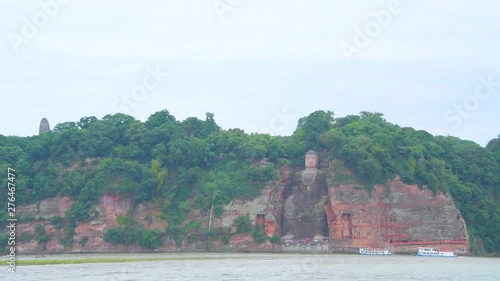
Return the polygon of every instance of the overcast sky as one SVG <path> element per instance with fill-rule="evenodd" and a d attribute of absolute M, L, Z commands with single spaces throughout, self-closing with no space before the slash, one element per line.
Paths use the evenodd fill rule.
<path fill-rule="evenodd" d="M 192 116 L 204 119 L 206 111 L 214 113 L 216 122 L 225 129 L 237 127 L 246 131 L 288 135 L 294 131 L 298 119 L 320 109 L 334 111 L 337 117 L 367 111 L 383 113 L 388 121 L 437 134 L 452 135 L 484 145 L 500 133 L 500 2 L 494 0 L 452 1 L 371 0 L 367 1 L 299 0 L 84 0 L 62 0 L 22 1 L 0 0 L 0 88 L 2 108 L 0 112 L 0 134 L 27 136 L 37 134 L 40 119 L 46 116 L 53 128 L 57 123 L 76 121 L 85 116 L 102 117 L 107 114 L 123 112 L 143 121 L 154 112 L 167 108 L 179 121 Z"/>

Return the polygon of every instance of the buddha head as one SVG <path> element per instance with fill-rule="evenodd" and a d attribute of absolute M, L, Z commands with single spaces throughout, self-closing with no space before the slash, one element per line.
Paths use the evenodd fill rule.
<path fill-rule="evenodd" d="M 305 156 L 305 165 L 306 169 L 316 169 L 318 165 L 318 155 L 315 151 L 311 150 L 307 152 Z"/>

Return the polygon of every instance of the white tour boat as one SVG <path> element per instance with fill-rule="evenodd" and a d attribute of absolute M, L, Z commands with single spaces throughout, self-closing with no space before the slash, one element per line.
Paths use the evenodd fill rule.
<path fill-rule="evenodd" d="M 422 256 L 439 257 L 457 257 L 457 256 L 454 252 L 444 251 L 439 251 L 439 249 L 423 247 L 419 247 L 418 253 L 414 255 L 418 256 Z"/>
<path fill-rule="evenodd" d="M 359 254 L 364 255 L 391 255 L 391 254 L 387 249 L 383 248 L 360 248 L 359 250 Z"/>

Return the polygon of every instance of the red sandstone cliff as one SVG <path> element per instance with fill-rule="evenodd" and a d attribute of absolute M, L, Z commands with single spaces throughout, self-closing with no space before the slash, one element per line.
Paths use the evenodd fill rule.
<path fill-rule="evenodd" d="M 107 230 L 117 227 L 117 216 L 129 214 L 133 207 L 133 199 L 127 196 L 113 195 L 104 195 L 99 199 L 99 204 L 94 207 L 96 217 L 87 222 L 79 222 L 75 230 L 74 243 L 69 246 L 64 246 L 65 228 L 56 229 L 51 223 L 51 217 L 64 217 L 66 212 L 70 210 L 74 200 L 68 197 L 57 197 L 43 200 L 36 204 L 19 206 L 16 213 L 20 217 L 31 217 L 31 221 L 19 223 L 17 233 L 20 237 L 24 233 L 30 233 L 34 237 L 36 225 L 41 225 L 45 228 L 49 241 L 43 245 L 37 242 L 37 239 L 32 237 L 29 241 L 22 241 L 18 239 L 17 250 L 19 254 L 102 252 L 103 253 L 124 252 L 143 252 L 142 248 L 137 245 L 130 246 L 114 245 L 103 240 Z M 222 218 L 213 218 L 211 228 L 216 231 L 228 226 L 235 231 L 234 219 L 242 215 L 249 214 L 254 222 L 257 215 L 263 215 L 257 223 L 263 225 L 270 236 L 278 231 L 277 217 L 279 213 L 279 195 L 275 193 L 280 189 L 273 186 L 268 186 L 263 189 L 260 196 L 248 201 L 235 200 L 225 208 Z M 165 235 L 162 239 L 162 246 L 154 251 L 160 252 L 179 251 L 204 251 L 208 248 L 205 229 L 208 227 L 209 215 L 193 208 L 187 221 L 198 220 L 203 222 L 201 228 L 191 234 L 195 239 L 184 239 L 181 248 L 177 247 L 175 242 Z M 217 250 L 274 251 L 276 247 L 270 243 L 256 244 L 253 240 L 252 235 L 233 235 L 229 244 L 226 245 L 217 240 L 210 241 L 211 249 Z M 167 226 L 165 221 L 157 219 L 157 211 L 149 204 L 140 204 L 134 208 L 133 216 L 134 221 L 143 225 L 145 229 L 155 229 L 164 233 Z M 78 243 L 86 238 L 86 243 Z"/>
<path fill-rule="evenodd" d="M 75 232 L 73 245 L 68 248 L 63 245 L 63 240 L 65 237 L 65 229 L 55 229 L 50 219 L 56 216 L 60 217 L 64 217 L 66 211 L 69 211 L 74 200 L 68 197 L 57 197 L 43 200 L 36 204 L 27 205 L 18 207 L 17 211 L 17 215 L 21 217 L 32 217 L 34 221 L 20 223 L 18 227 L 18 235 L 25 233 L 35 234 L 36 225 L 43 225 L 49 239 L 45 246 L 41 245 L 34 239 L 27 241 L 22 241 L 18 240 L 18 245 L 17 249 L 19 253 L 58 253 L 101 252 L 141 252 L 140 246 L 129 246 L 113 245 L 102 240 L 107 230 L 118 226 L 117 219 L 117 215 L 126 215 L 132 209 L 132 198 L 115 195 L 105 195 L 100 198 L 100 203 L 93 208 L 98 215 L 93 219 L 84 223 L 78 223 Z M 133 216 L 135 221 L 141 224 L 146 228 L 157 229 L 164 231 L 166 227 L 166 223 L 156 219 L 156 211 L 152 209 L 150 205 L 139 204 L 135 209 Z M 176 248 L 170 243 L 160 250 L 171 250 Z M 87 241 L 84 245 L 77 243 L 86 237 Z M 151 217 L 150 224 L 146 218 L 147 215 Z"/>
<path fill-rule="evenodd" d="M 415 185 L 408 185 L 396 179 L 383 185 L 377 185 L 371 194 L 358 185 L 335 185 L 328 181 L 328 197 L 329 201 L 325 207 L 331 250 L 350 250 L 365 246 L 383 246 L 399 252 L 415 252 L 418 246 L 430 246 L 453 250 L 460 253 L 466 253 L 469 247 L 469 241 L 464 220 L 454 205 L 451 197 L 440 193 L 435 196 L 425 188 L 421 189 Z M 17 251 L 22 253 L 134 252 L 142 252 L 139 246 L 118 246 L 102 241 L 106 231 L 117 226 L 117 216 L 128 214 L 132 208 L 133 198 L 116 195 L 104 195 L 95 207 L 96 217 L 88 222 L 77 224 L 73 245 L 65 247 L 62 242 L 65 237 L 64 229 L 56 229 L 49 220 L 55 216 L 63 217 L 74 201 L 66 196 L 43 200 L 37 204 L 18 206 L 17 215 L 23 217 L 31 216 L 35 220 L 19 224 L 18 233 L 34 233 L 37 225 L 43 225 L 49 238 L 44 250 L 34 239 L 23 242 L 19 240 Z M 221 218 L 213 218 L 211 228 L 215 230 L 229 227 L 235 230 L 234 219 L 242 215 L 249 214 L 254 224 L 262 224 L 270 237 L 274 234 L 283 235 L 281 219 L 288 185 L 287 178 L 291 178 L 293 170 L 286 168 L 281 172 L 282 178 L 281 183 L 274 183 L 264 188 L 259 196 L 248 201 L 235 200 L 225 207 Z M 202 221 L 199 239 L 184 239 L 182 247 L 178 248 L 172 240 L 165 236 L 161 247 L 156 251 L 204 251 L 207 247 L 207 240 L 203 241 L 203 233 L 208 226 L 209 214 L 193 209 L 188 219 Z M 250 235 L 233 235 L 227 246 L 219 241 L 211 241 L 211 250 L 276 251 L 276 246 L 269 243 L 256 244 Z M 140 204 L 134 208 L 133 216 L 135 221 L 141 224 L 147 229 L 157 229 L 165 233 L 166 222 L 157 219 L 157 211 L 149 204 Z M 79 242 L 85 238 L 89 240 L 83 245 Z M 321 167 L 332 174 L 327 165 Z"/>
<path fill-rule="evenodd" d="M 327 213 L 330 236 L 331 249 L 345 249 L 372 246 L 381 246 L 390 248 L 397 252 L 416 252 L 419 246 L 429 246 L 452 250 L 459 253 L 467 253 L 470 245 L 467 230 L 463 219 L 458 210 L 454 205 L 451 197 L 442 193 L 435 195 L 426 188 L 422 189 L 415 185 L 408 185 L 397 179 L 386 183 L 386 185 L 377 185 L 371 194 L 363 188 L 353 184 L 330 187 L 329 192 L 330 203 L 324 208 Z"/>

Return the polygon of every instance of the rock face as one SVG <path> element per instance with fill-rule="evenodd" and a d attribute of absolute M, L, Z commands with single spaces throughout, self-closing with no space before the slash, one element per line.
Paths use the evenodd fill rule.
<path fill-rule="evenodd" d="M 233 200 L 229 205 L 225 206 L 223 215 L 220 219 L 216 219 L 212 227 L 219 228 L 231 227 L 234 232 L 236 228 L 234 221 L 237 217 L 248 214 L 251 220 L 256 225 L 261 225 L 265 227 L 266 233 L 268 236 L 272 236 L 279 231 L 279 227 L 278 223 L 281 212 L 279 208 L 279 187 L 273 186 L 268 186 L 263 190 L 259 196 L 251 200 L 246 201 L 240 200 Z"/>
<path fill-rule="evenodd" d="M 444 249 L 448 249 L 461 253 L 467 253 L 469 246 L 469 239 L 464 220 L 455 206 L 450 196 L 440 193 L 435 196 L 427 188 L 421 189 L 415 185 L 408 185 L 396 179 L 384 185 L 377 185 L 371 194 L 365 190 L 354 185 L 340 185 L 329 189 L 330 202 L 325 208 L 328 218 L 331 248 L 339 250 L 371 246 L 388 247 L 394 251 L 407 252 L 416 252 L 419 246 L 429 246 Z"/>
<path fill-rule="evenodd" d="M 266 186 L 263 190 L 260 195 L 253 199 L 248 201 L 238 200 L 234 200 L 228 205 L 224 207 L 224 213 L 220 219 L 215 219 L 213 228 L 225 228 L 230 227 L 233 231 L 237 230 L 234 221 L 237 217 L 248 214 L 253 225 L 262 225 L 268 238 L 276 234 L 280 235 L 279 228 L 279 224 L 282 204 L 281 191 L 282 188 L 279 184 Z M 237 250 L 266 251 L 275 251 L 275 246 L 268 242 L 260 244 L 256 244 L 251 235 L 236 235 L 231 238 L 230 244 L 226 248 Z"/>
<path fill-rule="evenodd" d="M 43 200 L 36 204 L 27 205 L 18 207 L 17 214 L 21 217 L 33 217 L 34 221 L 20 223 L 18 227 L 18 233 L 21 237 L 23 233 L 35 234 L 35 230 L 38 225 L 43 226 L 47 234 L 49 241 L 44 245 L 37 243 L 36 238 L 26 241 L 19 241 L 17 249 L 20 254 L 45 253 L 69 253 L 92 252 L 140 252 L 143 250 L 138 246 L 129 246 L 126 248 L 121 245 L 113 245 L 103 241 L 104 236 L 107 230 L 118 226 L 117 219 L 117 215 L 124 215 L 128 214 L 132 207 L 132 198 L 126 196 L 112 195 L 108 194 L 101 197 L 99 204 L 94 207 L 94 212 L 97 214 L 95 218 L 86 223 L 78 223 L 75 230 L 73 246 L 64 246 L 65 228 L 56 229 L 52 222 L 51 218 L 56 217 L 64 217 L 66 211 L 70 210 L 71 206 L 74 201 L 68 197 L 57 197 Z M 167 225 L 164 221 L 160 221 L 156 219 L 156 212 L 148 205 L 139 204 L 135 209 L 133 216 L 135 221 L 143 225 L 145 228 L 156 229 L 164 231 Z M 176 249 L 175 244 L 165 239 L 163 251 L 170 251 Z M 78 243 L 84 239 L 88 241 L 85 243 Z"/>
<path fill-rule="evenodd" d="M 36 220 L 49 219 L 56 216 L 64 217 L 66 211 L 70 210 L 72 203 L 75 201 L 69 197 L 57 197 L 55 198 L 40 200 L 39 204 L 24 205 L 18 206 L 16 210 L 18 216 L 25 217 L 32 216 Z"/>
<path fill-rule="evenodd" d="M 46 132 L 50 132 L 50 126 L 48 120 L 46 118 L 42 118 L 41 122 L 40 123 L 39 130 L 39 134 L 46 133 Z"/>
<path fill-rule="evenodd" d="M 29 217 L 33 220 L 29 222 L 23 222 L 18 224 L 17 233 L 19 238 L 16 242 L 18 253 L 38 253 L 42 251 L 42 246 L 37 243 L 36 239 L 31 239 L 28 241 L 23 241 L 23 233 L 34 234 L 37 226 L 43 226 L 49 239 L 50 240 L 46 243 L 44 252 L 60 253 L 64 251 L 64 247 L 61 242 L 64 237 L 64 229 L 57 229 L 51 224 L 50 219 L 56 217 L 63 217 L 66 211 L 70 210 L 71 206 L 74 201 L 68 197 L 59 197 L 42 200 L 37 204 L 18 206 L 16 209 L 18 216 L 26 218 Z"/>
<path fill-rule="evenodd" d="M 18 224 L 18 235 L 32 234 L 32 238 L 27 241 L 17 240 L 17 250 L 19 254 L 79 253 L 92 252 L 96 253 L 141 252 L 145 251 L 139 245 L 114 245 L 104 241 L 104 237 L 107 231 L 118 226 L 117 217 L 127 215 L 132 209 L 134 221 L 141 224 L 146 229 L 154 229 L 164 233 L 168 225 L 165 221 L 158 219 L 158 212 L 151 204 L 140 204 L 133 208 L 133 198 L 126 196 L 107 194 L 102 196 L 91 212 L 95 213 L 95 217 L 87 222 L 77 222 L 73 245 L 65 246 L 63 241 L 66 237 L 65 228 L 56 228 L 51 219 L 55 217 L 65 217 L 65 211 L 69 211 L 74 200 L 68 197 L 57 197 L 43 200 L 36 204 L 19 206 L 16 213 L 21 217 L 32 217 L 31 221 Z M 215 233 L 227 227 L 237 230 L 233 221 L 239 216 L 248 214 L 253 224 L 262 225 L 268 236 L 279 234 L 279 221 L 281 201 L 281 185 L 269 185 L 264 188 L 258 197 L 247 201 L 235 200 L 225 207 L 221 218 L 213 218 L 211 228 Z M 202 223 L 201 227 L 192 232 L 184 239 L 181 247 L 177 247 L 176 242 L 167 236 L 163 236 L 161 248 L 154 250 L 160 252 L 189 251 L 206 251 L 208 243 L 213 251 L 273 251 L 277 250 L 277 246 L 268 242 L 256 244 L 250 234 L 232 236 L 229 244 L 224 244 L 216 240 L 208 242 L 205 234 L 208 227 L 209 213 L 203 213 L 198 210 L 192 210 L 188 221 L 198 220 Z M 49 239 L 48 243 L 42 244 L 38 243 L 35 233 L 38 225 L 44 228 Z"/>
<path fill-rule="evenodd" d="M 318 234 L 329 237 L 330 249 L 334 251 L 356 251 L 360 247 L 386 247 L 395 252 L 417 252 L 419 245 L 451 250 L 463 254 L 468 253 L 470 245 L 465 222 L 460 213 L 453 203 L 451 196 L 440 193 L 435 195 L 425 187 L 421 189 L 416 185 L 404 184 L 398 177 L 382 185 L 377 185 L 372 192 L 368 192 L 363 186 L 355 184 L 339 185 L 332 180 L 336 174 L 323 156 L 321 160 L 321 169 L 316 169 L 318 160 L 307 157 L 315 152 L 309 152 L 306 156 L 306 169 L 301 172 L 290 173 L 285 177 L 283 197 L 285 201 L 283 209 L 282 234 L 296 239 L 311 238 Z M 322 222 L 321 215 L 327 216 L 327 222 Z M 348 171 L 344 176 L 350 176 Z M 323 225 L 327 230 L 322 230 Z"/>
<path fill-rule="evenodd" d="M 460 213 L 454 205 L 451 196 L 440 193 L 435 195 L 425 188 L 403 183 L 397 178 L 382 185 L 377 185 L 370 194 L 363 186 L 352 184 L 339 184 L 332 182 L 336 172 L 330 169 L 327 161 L 321 159 L 314 151 L 306 154 L 306 169 L 302 170 L 285 167 L 281 170 L 281 181 L 271 183 L 262 189 L 260 195 L 251 200 L 233 200 L 229 205 L 225 206 L 221 218 L 210 218 L 209 212 L 192 209 L 187 221 L 201 221 L 201 228 L 192 231 L 184 240 L 181 247 L 177 247 L 174 241 L 164 234 L 161 247 L 155 251 L 204 251 L 208 249 L 218 251 L 275 251 L 279 248 L 268 241 L 257 245 L 250 234 L 233 234 L 227 245 L 218 240 L 207 237 L 207 227 L 214 233 L 224 233 L 228 227 L 236 231 L 234 221 L 237 217 L 248 214 L 253 225 L 263 225 L 267 236 L 279 235 L 285 239 L 305 240 L 325 236 L 321 244 L 293 244 L 295 248 L 281 250 L 301 251 L 310 246 L 323 252 L 333 251 L 355 251 L 360 247 L 386 247 L 395 252 L 416 252 L 419 245 L 446 249 L 465 254 L 470 246 L 466 225 Z M 98 205 L 93 208 L 94 218 L 90 221 L 77 224 L 73 244 L 65 246 L 63 242 L 66 235 L 65 229 L 52 224 L 59 217 L 64 217 L 74 201 L 68 197 L 59 197 L 43 200 L 35 204 L 17 207 L 17 214 L 21 217 L 31 217 L 31 221 L 18 224 L 19 243 L 17 249 L 19 253 L 134 252 L 144 251 L 137 245 L 132 246 L 114 245 L 103 241 L 106 231 L 118 226 L 117 216 L 133 213 L 134 220 L 146 229 L 156 229 L 165 234 L 166 222 L 158 219 L 158 211 L 150 204 L 133 205 L 133 197 L 108 194 L 101 197 Z M 50 241 L 42 245 L 38 244 L 35 238 L 27 239 L 35 234 L 38 225 L 43 226 Z"/>

